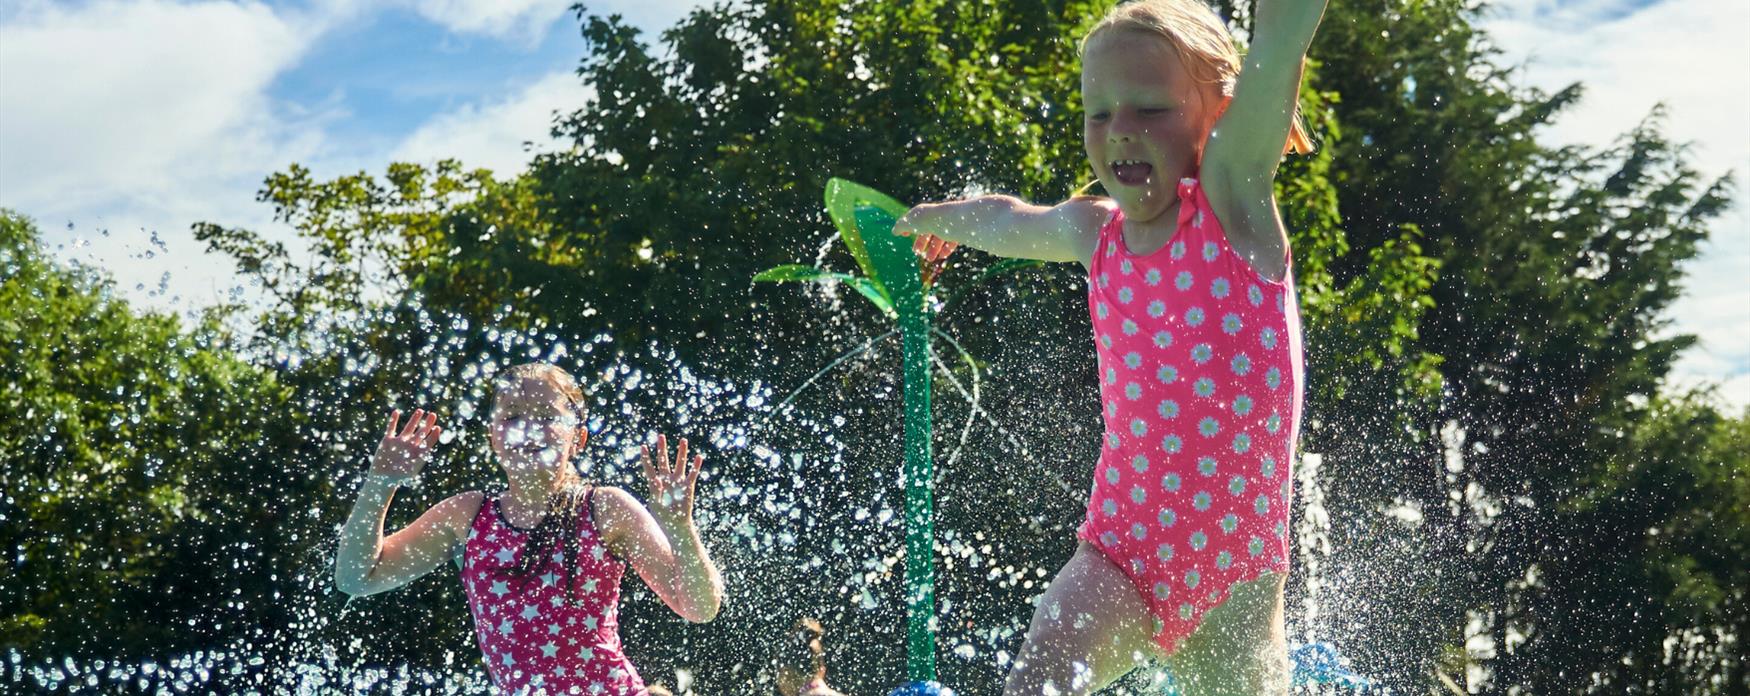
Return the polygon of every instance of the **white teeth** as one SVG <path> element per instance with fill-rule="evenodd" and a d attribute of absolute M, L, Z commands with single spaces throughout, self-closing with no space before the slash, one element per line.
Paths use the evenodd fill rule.
<path fill-rule="evenodd" d="M 1116 167 L 1118 166 L 1146 164 L 1144 162 L 1137 160 L 1119 160 L 1113 162 L 1112 166 Z"/>

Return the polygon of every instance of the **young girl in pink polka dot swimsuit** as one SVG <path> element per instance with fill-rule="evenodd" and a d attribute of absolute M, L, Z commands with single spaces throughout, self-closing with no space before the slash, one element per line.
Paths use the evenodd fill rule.
<path fill-rule="evenodd" d="M 1107 197 L 1079 196 L 1049 208 L 998 195 L 915 207 L 895 226 L 895 233 L 913 236 L 926 264 L 936 264 L 962 243 L 1000 256 L 1078 262 L 1086 266 L 1105 432 L 1077 548 L 1043 594 L 1005 685 L 1005 694 L 1085 694 L 1109 684 L 1145 660 L 1165 660 L 1187 693 L 1286 693 L 1288 686 L 1282 596 L 1288 565 L 1289 472 L 1298 432 L 1303 384 L 1300 326 L 1287 238 L 1273 196 L 1274 175 L 1285 151 L 1309 152 L 1312 146 L 1295 112 L 1304 56 L 1324 10 L 1325 0 L 1256 0 L 1250 53 L 1242 61 L 1225 26 L 1201 0 L 1141 0 L 1115 6 L 1083 39 L 1084 148 Z"/>
<path fill-rule="evenodd" d="M 1151 608 L 1156 640 L 1169 650 L 1193 632 L 1199 618 L 1236 583 L 1287 570 L 1288 463 L 1292 459 L 1299 417 L 1302 367 L 1299 320 L 1290 279 L 1274 282 L 1259 275 L 1231 249 L 1196 180 L 1184 179 L 1178 185 L 1177 232 L 1169 245 L 1148 255 L 1133 255 L 1122 238 L 1123 212 L 1117 209 L 1102 230 L 1090 268 L 1089 302 L 1095 336 L 1106 428 L 1092 495 L 1078 536 L 1120 562 Z"/>

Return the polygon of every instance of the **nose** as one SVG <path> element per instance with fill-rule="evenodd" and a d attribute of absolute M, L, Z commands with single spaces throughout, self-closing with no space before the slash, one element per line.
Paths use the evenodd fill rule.
<path fill-rule="evenodd" d="M 1122 115 L 1114 115 L 1107 130 L 1108 142 L 1115 144 L 1131 143 L 1136 136 L 1135 128 L 1130 119 Z"/>

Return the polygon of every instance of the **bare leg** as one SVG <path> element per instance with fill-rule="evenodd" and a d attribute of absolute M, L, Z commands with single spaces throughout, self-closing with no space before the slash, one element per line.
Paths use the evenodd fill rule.
<path fill-rule="evenodd" d="M 1186 693 L 1201 696 L 1288 694 L 1290 685 L 1284 622 L 1283 588 L 1287 576 L 1271 573 L 1250 582 L 1235 585 L 1228 599 L 1204 615 L 1201 624 L 1169 660 L 1173 672 Z"/>
<path fill-rule="evenodd" d="M 1152 640 L 1150 616 L 1145 602 L 1122 571 L 1087 543 L 1080 543 L 1074 555 L 1053 579 L 1039 603 L 1016 661 L 1007 678 L 1003 694 L 1019 696 L 1086 694 L 1112 683 L 1146 660 L 1160 656 Z"/>

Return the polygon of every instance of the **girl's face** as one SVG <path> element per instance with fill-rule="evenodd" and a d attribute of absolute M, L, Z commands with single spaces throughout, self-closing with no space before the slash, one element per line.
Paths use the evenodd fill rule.
<path fill-rule="evenodd" d="M 1115 29 L 1100 33 L 1087 43 L 1083 64 L 1084 146 L 1097 177 L 1128 219 L 1140 222 L 1154 221 L 1174 205 L 1178 180 L 1196 169 L 1212 121 L 1213 91 L 1193 80 L 1168 40 L 1137 30 Z"/>
<path fill-rule="evenodd" d="M 581 416 L 568 397 L 556 386 L 543 379 L 523 378 L 499 390 L 496 397 L 491 426 L 490 441 L 502 465 L 508 470 L 550 470 L 569 463 L 587 439 L 587 431 L 582 426 Z"/>

